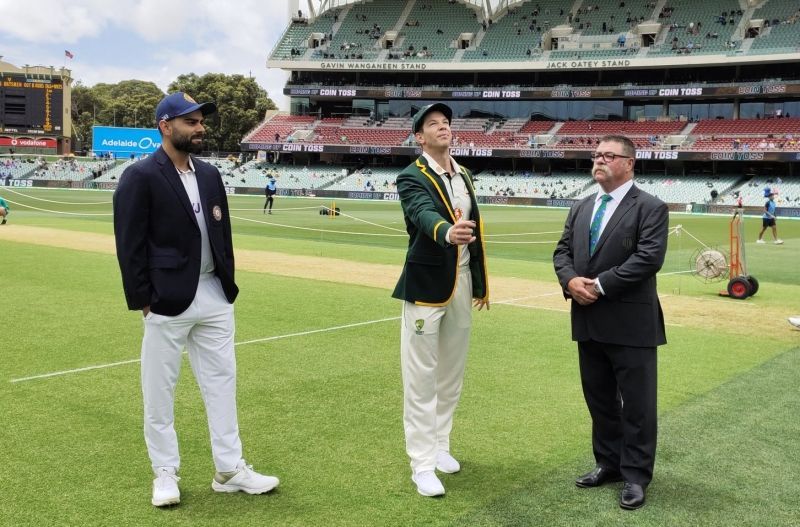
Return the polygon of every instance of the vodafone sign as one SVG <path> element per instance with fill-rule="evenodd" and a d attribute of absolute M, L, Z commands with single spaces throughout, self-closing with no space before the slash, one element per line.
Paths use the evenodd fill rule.
<path fill-rule="evenodd" d="M 38 148 L 50 148 L 55 149 L 57 146 L 57 142 L 55 139 L 45 138 L 18 138 L 0 137 L 0 146 L 11 147 Z"/>

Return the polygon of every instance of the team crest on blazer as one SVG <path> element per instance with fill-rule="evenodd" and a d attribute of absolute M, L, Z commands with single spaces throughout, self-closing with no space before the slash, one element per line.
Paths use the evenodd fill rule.
<path fill-rule="evenodd" d="M 629 250 L 631 250 L 634 246 L 634 241 L 632 237 L 624 237 L 622 241 L 622 245 L 624 249 Z"/>
<path fill-rule="evenodd" d="M 212 214 L 215 220 L 217 221 L 221 221 L 222 219 L 222 212 L 220 206 L 216 205 L 215 205 L 212 210 Z"/>

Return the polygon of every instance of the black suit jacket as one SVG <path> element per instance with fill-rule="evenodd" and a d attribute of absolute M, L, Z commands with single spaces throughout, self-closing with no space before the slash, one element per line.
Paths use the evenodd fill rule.
<path fill-rule="evenodd" d="M 113 199 L 114 227 L 117 253 L 127 305 L 133 311 L 149 305 L 154 313 L 170 316 L 178 315 L 187 309 L 195 295 L 199 279 L 201 252 L 201 233 L 187 194 L 176 169 L 164 150 L 159 148 L 153 155 L 128 167 L 122 175 Z M 215 265 L 215 273 L 219 278 L 227 300 L 232 303 L 238 294 L 238 289 L 234 281 L 234 260 L 229 212 L 225 190 L 218 170 L 211 165 L 192 157 L 212 253 Z"/>
<path fill-rule="evenodd" d="M 591 305 L 583 306 L 573 301 L 571 306 L 572 338 L 576 341 L 592 341 L 634 347 L 654 347 L 666 343 L 663 314 L 657 294 L 656 275 L 663 263 L 667 248 L 668 224 L 668 206 L 659 199 L 639 189 L 634 185 L 621 201 L 600 237 L 594 255 L 589 254 L 589 228 L 596 194 L 592 195 L 574 204 L 568 215 L 563 233 L 554 253 L 554 266 L 565 296 L 569 297 L 567 284 L 574 277 L 598 278 L 605 293 Z"/>

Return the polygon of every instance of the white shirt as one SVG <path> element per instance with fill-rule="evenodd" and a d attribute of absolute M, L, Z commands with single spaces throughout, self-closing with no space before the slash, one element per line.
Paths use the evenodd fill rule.
<path fill-rule="evenodd" d="M 598 234 L 598 239 L 602 233 L 616 209 L 633 185 L 633 180 L 631 179 L 620 186 L 609 194 L 613 198 L 607 202 L 605 211 L 601 223 L 600 230 Z M 591 228 L 591 222 L 597 210 L 602 202 L 602 196 L 606 194 L 600 187 L 596 196 L 592 213 L 590 217 L 590 225 L 586 228 Z M 595 279 L 595 283 L 601 294 L 605 294 L 600 283 L 599 279 Z"/>
<path fill-rule="evenodd" d="M 633 185 L 633 180 L 629 180 L 613 191 L 609 194 L 612 198 L 607 204 L 602 220 L 598 237 L 600 236 L 607 225 L 610 219 L 613 215 L 616 209 Z M 602 202 L 602 196 L 606 194 L 601 188 L 596 195 L 593 210 L 590 219 L 590 224 L 588 228 L 591 228 L 591 223 L 597 210 Z"/>
<path fill-rule="evenodd" d="M 189 170 L 182 172 L 176 168 L 189 198 L 190 203 L 195 214 L 197 222 L 201 232 L 201 255 L 200 274 L 211 273 L 215 270 L 215 266 L 211 251 L 210 243 L 198 186 L 194 167 L 191 158 L 188 159 Z"/>
<path fill-rule="evenodd" d="M 468 220 L 471 216 L 471 200 L 470 195 L 467 189 L 467 185 L 462 176 L 462 169 L 451 156 L 450 160 L 454 173 L 450 174 L 443 168 L 428 154 L 424 152 L 422 154 L 426 159 L 430 167 L 440 178 L 445 187 L 457 219 L 462 218 Z M 469 261 L 469 252 L 465 246 L 459 246 L 460 254 L 459 265 L 468 265 Z M 450 229 L 446 235 L 446 239 L 450 244 Z"/>

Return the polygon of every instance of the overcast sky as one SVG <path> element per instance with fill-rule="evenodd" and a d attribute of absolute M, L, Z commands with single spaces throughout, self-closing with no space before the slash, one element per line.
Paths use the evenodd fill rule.
<path fill-rule="evenodd" d="M 183 73 L 218 73 L 252 75 L 282 110 L 288 110 L 288 100 L 281 94 L 288 75 L 281 70 L 266 70 L 266 58 L 289 23 L 287 0 L 0 0 L 0 55 L 4 61 L 20 67 L 26 65 L 67 66 L 75 80 L 89 86 L 99 83 L 113 83 L 130 79 L 152 81 L 165 92 L 170 83 Z M 64 50 L 69 50 L 75 58 L 67 59 Z"/>

